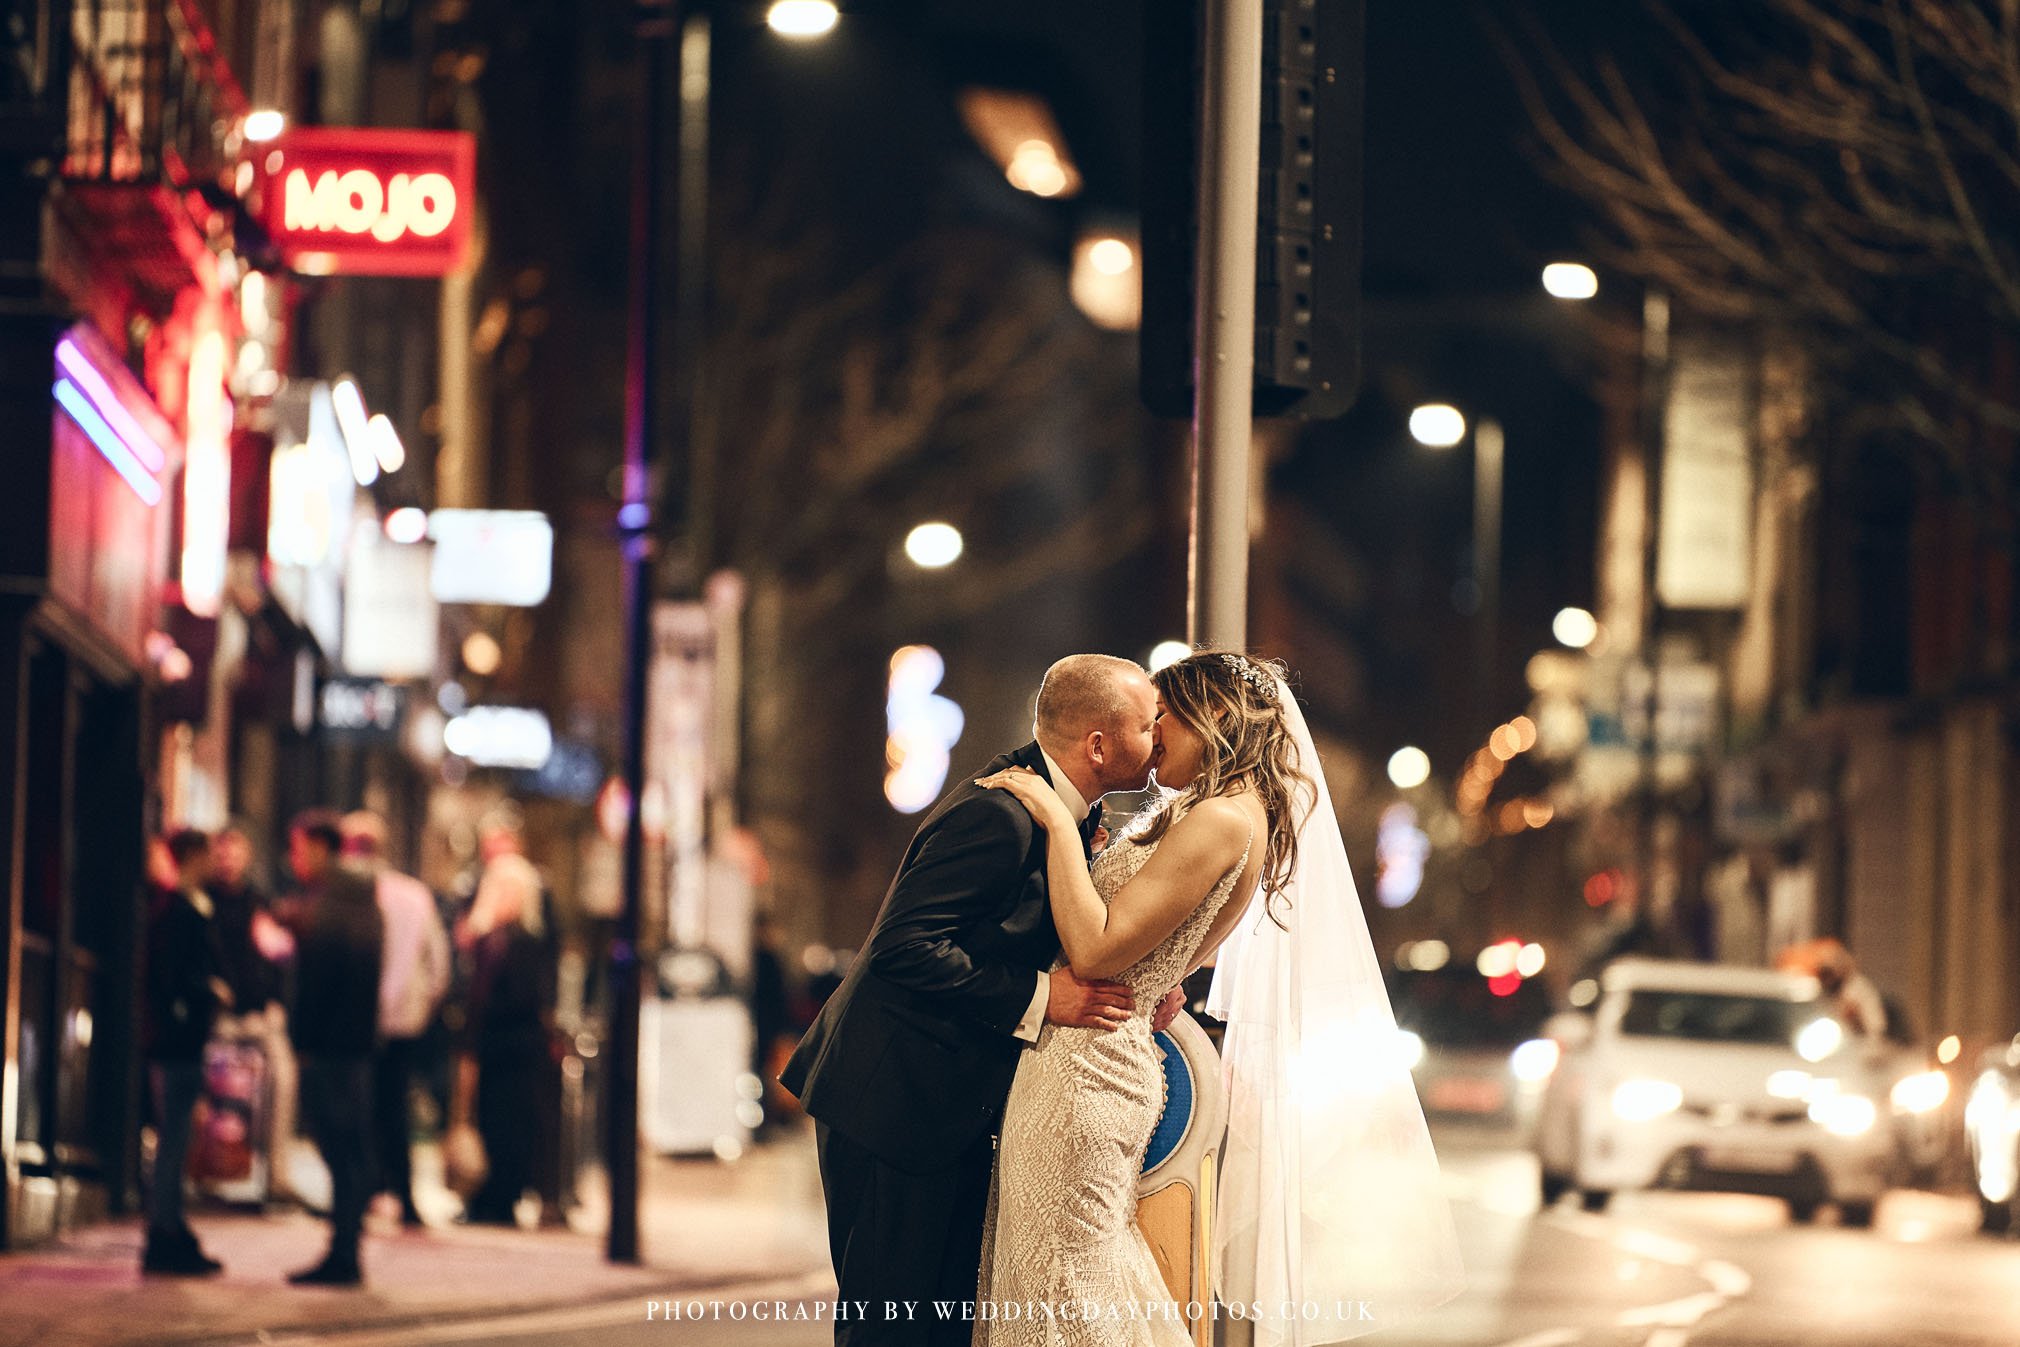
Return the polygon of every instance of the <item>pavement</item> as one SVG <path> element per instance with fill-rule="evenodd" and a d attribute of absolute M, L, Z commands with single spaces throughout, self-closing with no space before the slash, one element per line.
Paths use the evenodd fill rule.
<path fill-rule="evenodd" d="M 190 1223 L 226 1271 L 210 1279 L 143 1278 L 138 1269 L 143 1233 L 137 1217 L 88 1227 L 43 1247 L 0 1255 L 0 1347 L 225 1347 L 229 1344 L 279 1344 L 323 1334 L 441 1323 L 687 1292 L 733 1295 L 738 1288 L 827 1274 L 825 1230 L 810 1129 L 801 1128 L 731 1161 L 654 1159 L 645 1166 L 640 1198 L 641 1265 L 612 1265 L 603 1256 L 608 1206 L 597 1175 L 587 1175 L 566 1227 L 534 1228 L 530 1219 L 519 1229 L 455 1226 L 456 1200 L 439 1185 L 439 1160 L 425 1149 L 417 1158 L 417 1201 L 430 1222 L 424 1230 L 402 1230 L 389 1213 L 373 1215 L 362 1252 L 366 1284 L 349 1290 L 287 1286 L 286 1273 L 316 1262 L 326 1246 L 326 1224 L 299 1209 L 269 1215 L 193 1208 Z"/>

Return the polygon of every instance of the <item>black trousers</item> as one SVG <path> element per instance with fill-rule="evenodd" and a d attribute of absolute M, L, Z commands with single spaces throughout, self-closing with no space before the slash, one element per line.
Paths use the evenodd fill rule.
<path fill-rule="evenodd" d="M 474 1121 L 484 1144 L 488 1168 L 485 1180 L 466 1206 L 467 1219 L 483 1223 L 514 1224 L 516 1206 L 534 1179 L 538 1129 L 536 1117 L 543 1064 L 538 1052 L 530 1050 L 498 1056 L 481 1056 L 479 1062 Z"/>
<path fill-rule="evenodd" d="M 304 1057 L 300 1059 L 300 1100 L 303 1123 L 329 1170 L 332 1185 L 330 1258 L 334 1261 L 355 1263 L 371 1188 L 372 1153 L 370 1139 L 372 1064 L 371 1057 Z"/>
<path fill-rule="evenodd" d="M 390 1192 L 400 1199 L 404 1213 L 414 1210 L 412 1190 L 410 1095 L 420 1039 L 386 1039 L 381 1043 L 374 1059 L 373 1104 L 373 1144 L 376 1166 L 373 1178 L 374 1192 Z"/>
<path fill-rule="evenodd" d="M 818 1158 L 827 1206 L 830 1247 L 842 1302 L 866 1302 L 866 1318 L 854 1303 L 835 1322 L 835 1344 L 844 1347 L 968 1347 L 975 1327 L 967 1308 L 975 1299 L 993 1154 L 991 1139 L 986 1132 L 948 1168 L 922 1174 L 899 1171 L 823 1124 L 816 1128 Z M 948 1303 L 952 1312 L 944 1319 L 935 1301 Z"/>

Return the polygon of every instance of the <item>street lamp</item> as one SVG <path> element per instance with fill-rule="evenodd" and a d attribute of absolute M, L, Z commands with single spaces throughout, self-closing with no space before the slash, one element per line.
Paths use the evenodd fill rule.
<path fill-rule="evenodd" d="M 654 540 L 650 461 L 659 414 L 658 299 L 662 206 L 678 224 L 677 296 L 682 339 L 675 342 L 674 359 L 688 359 L 695 345 L 702 257 L 700 228 L 706 191 L 709 29 L 705 13 L 693 12 L 679 25 L 674 0 L 641 0 L 636 9 L 640 80 L 629 228 L 630 299 L 625 390 L 625 425 L 622 503 L 616 515 L 622 560 L 625 655 L 620 743 L 625 802 L 621 903 L 610 945 L 611 1067 L 606 1078 L 605 1138 L 610 1208 L 605 1257 L 616 1263 L 640 1262 L 638 1218 L 639 1176 L 638 1074 L 641 973 L 639 951 L 645 856 L 645 740 Z M 835 27 L 835 6 L 815 0 L 778 0 L 769 17 L 773 31 L 804 39 L 819 36 Z M 663 173 L 667 68 L 678 33 L 679 172 Z"/>
<path fill-rule="evenodd" d="M 1581 301 L 1593 298 L 1598 294 L 1598 279 L 1593 269 L 1581 263 L 1565 262 L 1552 262 L 1543 269 L 1542 282 L 1544 289 L 1555 298 L 1572 301 Z"/>
<path fill-rule="evenodd" d="M 904 545 L 907 556 L 913 563 L 923 569 L 941 569 L 951 564 L 960 557 L 964 549 L 963 535 L 954 526 L 941 522 L 921 523 L 910 531 Z"/>
<path fill-rule="evenodd" d="M 836 27 L 839 15 L 837 6 L 829 0 L 775 0 L 767 12 L 767 23 L 773 32 L 786 37 L 801 40 L 824 36 Z"/>
<path fill-rule="evenodd" d="M 1479 595 L 1479 615 L 1476 623 L 1475 672 L 1480 717 L 1487 716 L 1492 665 L 1497 643 L 1504 455 L 1505 443 L 1502 427 L 1496 419 L 1482 417 L 1474 427 L 1474 498 L 1473 555 Z M 1409 416 L 1411 434 L 1420 444 L 1439 449 L 1455 447 L 1466 436 L 1465 416 L 1450 404 L 1434 403 L 1417 406 Z"/>
<path fill-rule="evenodd" d="M 1452 448 L 1462 441 L 1466 432 L 1466 422 L 1462 413 L 1449 404 L 1433 403 L 1421 405 L 1413 409 L 1409 418 L 1410 433 L 1418 443 L 1431 448 Z"/>
<path fill-rule="evenodd" d="M 1184 641 L 1172 639 L 1159 642 L 1153 647 L 1148 656 L 1147 667 L 1153 673 L 1190 656 L 1193 648 Z"/>
<path fill-rule="evenodd" d="M 1575 607 L 1566 607 L 1557 614 L 1552 623 L 1553 636 L 1563 645 L 1571 649 L 1584 650 L 1591 646 L 1599 634 L 1599 623 L 1589 611 Z"/>
<path fill-rule="evenodd" d="M 1431 766 L 1429 757 L 1423 750 L 1414 746 L 1406 746 L 1393 753 L 1387 762 L 1387 773 L 1392 783 L 1400 789 L 1413 789 L 1424 784 L 1429 778 Z"/>

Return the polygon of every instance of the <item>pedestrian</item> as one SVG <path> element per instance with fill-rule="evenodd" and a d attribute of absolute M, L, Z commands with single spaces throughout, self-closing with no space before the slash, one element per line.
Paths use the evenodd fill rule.
<path fill-rule="evenodd" d="M 538 867 L 527 858 L 521 821 L 516 809 L 508 806 L 492 814 L 480 833 L 480 856 L 484 866 L 479 881 L 494 874 L 515 885 L 530 884 L 535 899 L 525 907 L 524 925 L 539 939 L 541 954 L 542 1017 L 548 1032 L 548 1047 L 539 1057 L 538 1076 L 534 1084 L 531 1149 L 534 1182 L 540 1201 L 539 1224 L 552 1227 L 566 1226 L 565 1208 L 573 1185 L 564 1182 L 561 1151 L 562 1105 L 561 1065 L 567 1054 L 567 1041 L 558 1026 L 558 990 L 562 943 L 556 900 Z"/>
<path fill-rule="evenodd" d="M 166 839 L 165 852 L 175 871 L 173 889 L 155 899 L 148 928 L 145 967 L 147 1073 L 154 1107 L 157 1143 L 147 1202 L 147 1232 L 142 1258 L 142 1272 L 183 1276 L 216 1274 L 223 1265 L 206 1255 L 185 1219 L 184 1182 L 191 1139 L 193 1111 L 203 1088 L 203 1054 L 219 1009 L 230 1005 L 230 991 L 223 977 L 212 901 L 204 889 L 209 877 L 210 840 L 203 832 L 185 828 Z"/>
<path fill-rule="evenodd" d="M 464 1219 L 477 1224 L 517 1225 L 516 1206 L 534 1179 L 539 1133 L 537 1118 L 552 1063 L 552 964 L 534 924 L 539 919 L 540 889 L 538 873 L 523 856 L 506 855 L 490 862 L 459 934 L 469 950 L 471 970 L 463 1055 L 459 1063 L 456 1114 L 458 1123 L 474 1120 L 488 1163 L 486 1178 L 467 1204 Z"/>
<path fill-rule="evenodd" d="M 384 952 L 379 989 L 378 1032 L 373 1088 L 376 1192 L 390 1193 L 399 1200 L 402 1225 L 415 1228 L 425 1224 L 413 1198 L 411 1152 L 411 1094 L 423 1042 L 450 983 L 451 969 L 449 942 L 432 891 L 416 878 L 394 870 L 384 858 L 388 825 L 377 813 L 356 810 L 342 820 L 345 859 L 375 874 L 375 895 L 384 926 Z"/>
<path fill-rule="evenodd" d="M 248 1138 L 267 1155 L 267 1199 L 291 1196 L 287 1161 L 295 1135 L 297 1083 L 294 1055 L 288 1039 L 284 966 L 291 966 L 292 938 L 275 922 L 273 896 L 259 881 L 251 828 L 235 819 L 215 834 L 212 841 L 212 882 L 207 890 L 214 901 L 227 981 L 233 990 L 233 1012 L 220 1018 L 216 1037 L 257 1045 L 264 1066 L 258 1136 Z"/>
<path fill-rule="evenodd" d="M 330 1246 L 322 1261 L 288 1277 L 295 1284 L 356 1286 L 362 1282 L 359 1248 L 369 1191 L 372 1065 L 377 1029 L 383 926 L 371 875 L 341 863 L 342 834 L 337 814 L 318 808 L 299 815 L 289 827 L 289 863 L 301 890 L 279 913 L 295 939 L 295 1002 L 290 1018 L 291 1036 L 299 1063 L 301 1115 L 331 1177 Z"/>
<path fill-rule="evenodd" d="M 774 1079 L 785 1063 L 775 1060 L 782 1039 L 791 1027 L 791 1001 L 777 920 L 768 912 L 759 914 L 754 923 L 751 978 L 749 1001 L 753 1030 L 752 1072 L 765 1086 L 762 1102 L 763 1116 L 759 1131 L 761 1136 L 797 1111 Z"/>

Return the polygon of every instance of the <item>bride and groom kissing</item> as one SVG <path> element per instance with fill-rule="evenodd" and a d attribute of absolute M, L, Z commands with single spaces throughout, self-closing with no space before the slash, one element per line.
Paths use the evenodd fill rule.
<path fill-rule="evenodd" d="M 865 946 L 780 1077 L 814 1119 L 839 1301 L 856 1312 L 836 1317 L 837 1344 L 1113 1344 L 1182 1347 L 1201 1308 L 1175 1306 L 1133 1217 L 1142 1158 L 1163 1109 L 1163 1072 L 1153 1034 L 1179 1012 L 1178 983 L 1219 952 L 1209 1010 L 1229 1023 L 1222 1049 L 1231 1110 L 1215 1218 L 1219 1299 L 1258 1310 L 1257 1342 L 1339 1342 L 1445 1300 L 1459 1289 L 1456 1246 L 1430 1146 L 1311 738 L 1279 667 L 1230 651 L 1202 651 L 1155 672 L 1107 655 L 1069 655 L 1048 670 L 1036 699 L 1035 740 L 958 783 L 930 812 L 908 847 Z M 1093 856 L 1103 795 L 1142 790 L 1155 779 L 1162 797 Z M 977 1314 L 976 1301 L 1018 1312 Z"/>

